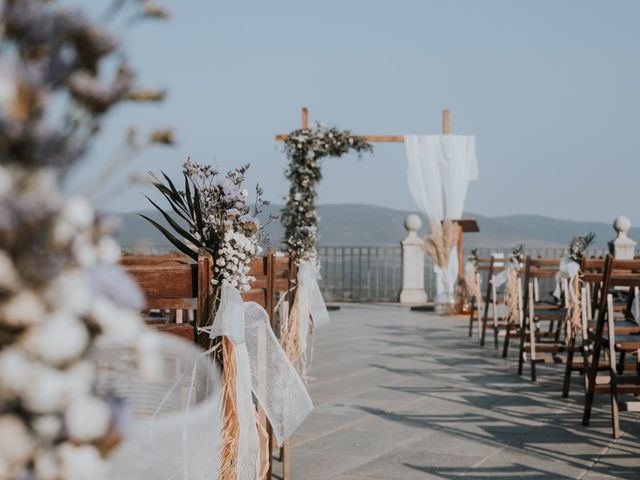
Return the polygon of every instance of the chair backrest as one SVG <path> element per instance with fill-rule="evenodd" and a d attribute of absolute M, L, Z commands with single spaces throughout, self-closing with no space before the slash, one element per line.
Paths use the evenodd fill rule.
<path fill-rule="evenodd" d="M 527 256 L 525 261 L 524 276 L 524 298 L 529 300 L 530 288 L 533 287 L 533 298 L 536 302 L 540 300 L 539 289 L 540 291 L 539 282 L 541 280 L 554 280 L 559 270 L 560 262 L 560 258 L 532 258 L 531 256 Z"/>
<path fill-rule="evenodd" d="M 195 325 L 185 325 L 168 324 L 156 326 L 160 329 L 194 340 L 196 328 L 206 325 L 211 313 L 214 288 L 212 283 L 214 259 L 206 250 L 201 249 L 197 263 L 192 263 L 188 257 L 177 255 L 149 256 L 124 256 L 121 262 L 126 270 L 136 281 L 141 288 L 145 296 L 147 308 L 152 309 L 183 310 L 195 310 Z M 267 256 L 252 259 L 249 275 L 255 277 L 250 290 L 241 292 L 244 301 L 253 301 L 267 310 L 273 327 L 276 293 L 289 291 L 295 274 L 295 263 L 286 255 L 271 250 Z M 201 341 L 204 346 L 208 340 L 201 335 Z"/>

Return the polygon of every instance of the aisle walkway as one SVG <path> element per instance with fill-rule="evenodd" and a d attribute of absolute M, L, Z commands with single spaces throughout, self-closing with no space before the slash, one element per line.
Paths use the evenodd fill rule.
<path fill-rule="evenodd" d="M 591 428 L 581 427 L 582 398 L 577 379 L 571 399 L 564 401 L 559 394 L 560 366 L 541 368 L 538 383 L 534 384 L 516 375 L 515 350 L 506 362 L 490 347 L 481 348 L 466 335 L 466 320 L 415 312 L 396 306 L 356 305 L 351 304 L 332 314 L 333 324 L 318 333 L 310 389 L 316 408 L 293 439 L 292 470 L 294 480 L 444 479 L 462 476 L 469 478 L 584 479 L 640 478 L 640 423 L 634 417 L 622 416 L 623 437 L 618 443 L 611 440 L 607 396 L 600 399 Z"/>

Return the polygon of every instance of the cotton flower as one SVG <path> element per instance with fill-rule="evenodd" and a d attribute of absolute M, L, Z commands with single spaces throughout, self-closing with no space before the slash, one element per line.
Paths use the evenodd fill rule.
<path fill-rule="evenodd" d="M 90 316 L 94 323 L 101 328 L 104 335 L 112 340 L 119 342 L 125 342 L 129 343 L 135 341 L 144 326 L 143 322 L 138 315 L 130 310 L 119 308 L 106 298 L 102 297 L 98 297 L 94 302 L 90 312 Z"/>
<path fill-rule="evenodd" d="M 23 402 L 28 409 L 36 413 L 54 413 L 62 409 L 66 402 L 67 396 L 66 379 L 64 374 L 58 370 L 42 366 L 34 368 L 30 384 L 22 394 Z"/>
<path fill-rule="evenodd" d="M 21 343 L 26 351 L 54 365 L 61 365 L 79 357 L 89 344 L 89 334 L 84 323 L 73 316 L 63 312 L 59 312 L 47 316 L 40 327 L 29 330 L 21 339 Z"/>
<path fill-rule="evenodd" d="M 34 451 L 35 446 L 32 438 L 27 428 L 20 418 L 14 415 L 2 415 L 0 418 L 0 457 L 7 465 L 18 465 L 25 462 L 30 458 Z"/>
<path fill-rule="evenodd" d="M 34 372 L 34 364 L 26 355 L 23 351 L 15 346 L 0 350 L 0 392 L 13 397 L 17 396 L 28 389 Z"/>
<path fill-rule="evenodd" d="M 45 314 L 45 309 L 40 297 L 30 290 L 24 290 L 9 298 L 5 303 L 0 306 L 0 322 L 12 327 L 23 327 L 35 325 L 41 323 Z"/>
<path fill-rule="evenodd" d="M 109 406 L 103 401 L 93 396 L 87 396 L 73 400 L 65 412 L 65 423 L 69 436 L 73 439 L 80 442 L 92 441 L 103 437 L 108 431 L 111 416 Z"/>
<path fill-rule="evenodd" d="M 77 446 L 70 443 L 64 443 L 58 449 L 61 462 L 61 476 L 66 480 L 101 480 L 106 478 L 107 472 L 107 465 L 96 448 L 89 445 L 83 445 Z"/>
<path fill-rule="evenodd" d="M 32 421 L 31 425 L 34 431 L 40 439 L 51 442 L 57 438 L 61 433 L 63 424 L 59 416 L 55 415 L 41 415 Z"/>
<path fill-rule="evenodd" d="M 46 300 L 50 307 L 55 310 L 64 310 L 76 315 L 82 315 L 89 309 L 92 302 L 92 294 L 87 275 L 79 270 L 68 270 L 57 277 L 51 282 L 44 295 Z"/>
<path fill-rule="evenodd" d="M 34 464 L 35 474 L 38 480 L 58 480 L 60 477 L 60 466 L 55 456 L 49 452 L 39 452 L 36 455 Z"/>
<path fill-rule="evenodd" d="M 91 364 L 87 362 L 77 362 L 71 367 L 65 370 L 54 369 L 41 364 L 33 363 L 30 368 L 30 377 L 27 382 L 27 386 L 22 390 L 21 395 L 25 406 L 34 413 L 45 414 L 60 412 L 73 399 L 79 396 L 88 394 L 91 389 L 94 378 L 94 370 Z"/>
<path fill-rule="evenodd" d="M 113 238 L 109 237 L 102 237 L 98 242 L 96 246 L 96 254 L 99 261 L 106 263 L 116 263 L 119 259 L 121 255 L 121 249 L 119 245 Z"/>

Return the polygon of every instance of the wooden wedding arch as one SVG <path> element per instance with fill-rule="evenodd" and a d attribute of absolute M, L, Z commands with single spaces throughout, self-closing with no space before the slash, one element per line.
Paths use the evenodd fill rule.
<path fill-rule="evenodd" d="M 458 239 L 458 277 L 463 279 L 464 275 L 463 237 L 465 233 L 479 232 L 479 228 L 476 220 L 472 218 L 453 219 L 453 221 L 458 224 L 460 233 Z M 397 135 L 358 135 L 366 141 L 376 143 L 404 143 L 404 137 Z M 444 109 L 442 113 L 442 134 L 446 135 L 450 134 L 450 113 L 448 109 Z M 302 107 L 302 120 L 301 124 L 303 129 L 309 128 L 309 113 L 307 107 Z M 278 141 L 283 141 L 287 138 L 287 134 L 277 134 L 274 138 Z"/>

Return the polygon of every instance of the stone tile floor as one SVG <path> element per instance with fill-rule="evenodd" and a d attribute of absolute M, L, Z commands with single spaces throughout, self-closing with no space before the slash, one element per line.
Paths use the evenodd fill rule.
<path fill-rule="evenodd" d="M 332 312 L 333 324 L 317 333 L 309 388 L 316 408 L 292 439 L 292 477 L 296 480 L 334 479 L 347 480 L 385 479 L 511 478 L 544 479 L 640 479 L 640 416 L 622 414 L 623 439 L 611 440 L 608 396 L 599 397 L 590 428 L 581 426 L 583 396 L 579 378 L 575 378 L 570 398 L 566 400 L 560 396 L 562 365 L 541 366 L 536 384 L 516 374 L 516 348 L 506 360 L 490 345 L 480 348 L 476 339 L 467 337 L 467 319 L 437 316 L 393 305 L 344 304 L 340 311 Z"/>

